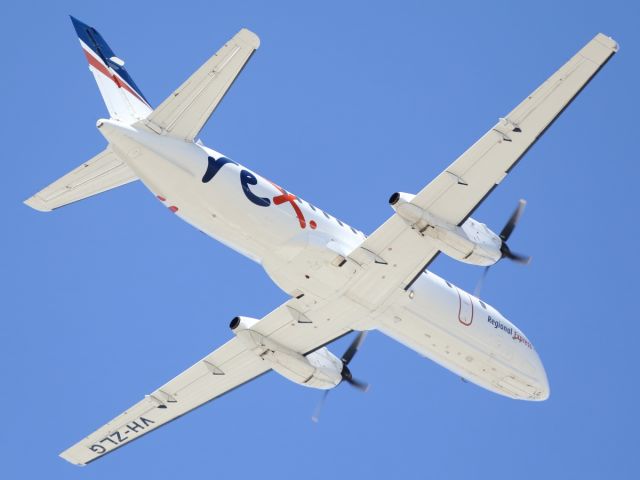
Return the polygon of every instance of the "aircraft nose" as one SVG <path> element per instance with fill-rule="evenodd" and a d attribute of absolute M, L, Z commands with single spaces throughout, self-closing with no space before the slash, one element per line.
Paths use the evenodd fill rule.
<path fill-rule="evenodd" d="M 533 400 L 539 401 L 543 401 L 549 398 L 550 394 L 550 389 L 547 375 L 545 369 L 539 356 L 535 350 L 533 350 L 534 362 L 533 360 L 535 374 L 536 384 L 535 382 L 536 389 Z"/>
<path fill-rule="evenodd" d="M 539 356 L 532 346 L 526 349 L 520 348 L 519 353 L 514 359 L 514 365 L 519 370 L 520 374 L 516 372 L 512 375 L 508 376 L 500 381 L 507 389 L 518 393 L 515 397 L 532 401 L 543 401 L 549 398 L 550 390 L 547 374 Z"/>

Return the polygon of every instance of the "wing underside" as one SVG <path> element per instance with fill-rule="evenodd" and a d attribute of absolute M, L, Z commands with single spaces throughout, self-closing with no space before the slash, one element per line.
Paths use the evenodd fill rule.
<path fill-rule="evenodd" d="M 257 377 L 270 370 L 268 365 L 252 352 L 247 350 L 238 339 L 234 338 L 218 349 L 131 407 L 111 421 L 65 451 L 60 456 L 73 464 L 85 465 L 150 432 L 165 424 Z"/>
<path fill-rule="evenodd" d="M 618 48 L 617 42 L 599 33 L 562 67 L 504 118 L 499 120 L 489 131 L 416 195 L 412 202 L 433 216 L 451 225 L 461 225 L 490 193 L 506 176 L 528 150 L 615 53 Z M 436 243 L 428 237 L 419 235 L 406 221 L 395 214 L 369 236 L 351 256 L 357 262 L 368 267 L 368 273 L 362 275 L 349 292 L 355 298 L 374 308 L 399 287 L 407 289 L 439 253 Z"/>
<path fill-rule="evenodd" d="M 482 137 L 421 191 L 412 202 L 452 225 L 461 225 L 475 209 L 506 176 L 523 156 L 606 63 L 619 50 L 616 42 L 602 34 L 598 34 L 564 65 L 550 77 L 506 116 L 502 118 Z"/>
<path fill-rule="evenodd" d="M 61 453 L 61 457 L 74 464 L 85 465 L 211 401 L 271 370 L 270 364 L 235 337 L 225 344 L 91 434 L 68 449 Z M 310 311 L 306 305 L 297 299 L 291 299 L 261 319 L 252 329 L 267 338 L 281 344 L 298 353 L 306 355 L 351 331 L 351 327 L 361 315 L 352 313 L 346 301 L 340 299 Z"/>

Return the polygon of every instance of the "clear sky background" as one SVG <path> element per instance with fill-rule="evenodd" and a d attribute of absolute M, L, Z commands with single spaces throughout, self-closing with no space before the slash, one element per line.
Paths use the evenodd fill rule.
<path fill-rule="evenodd" d="M 635 2 L 403 2 L 216 2 L 95 2 L 85 1 L 11 2 L 3 6 L 0 35 L 3 48 L 1 133 L 3 177 L 0 193 L 5 219 L 0 242 L 0 374 L 0 462 L 4 478 L 62 478 L 66 479 L 333 478 L 637 478 L 638 465 L 638 204 L 639 10 Z M 309 421 L 320 392 L 302 388 L 272 373 L 82 469 L 69 465 L 56 455 L 231 338 L 228 321 L 237 314 L 261 317 L 286 299 L 259 267 L 170 215 L 139 182 L 46 215 L 27 208 L 21 201 L 105 148 L 94 122 L 107 113 L 75 36 L 68 13 L 96 27 L 122 59 L 151 103 L 157 105 L 241 27 L 252 28 L 263 44 L 201 135 L 205 142 L 368 233 L 392 214 L 386 200 L 393 191 L 416 192 L 600 31 L 614 37 L 622 48 L 474 216 L 499 231 L 521 197 L 530 202 L 511 243 L 512 248 L 535 257 L 529 268 L 502 262 L 491 271 L 482 296 L 526 332 L 543 358 L 551 385 L 551 399 L 540 404 L 509 400 L 476 387 L 378 333 L 370 335 L 351 369 L 373 385 L 366 395 L 342 385 L 330 394 L 320 425 Z M 430 268 L 463 288 L 472 290 L 482 270 L 441 257 Z M 343 339 L 331 348 L 339 355 L 351 339 Z"/>

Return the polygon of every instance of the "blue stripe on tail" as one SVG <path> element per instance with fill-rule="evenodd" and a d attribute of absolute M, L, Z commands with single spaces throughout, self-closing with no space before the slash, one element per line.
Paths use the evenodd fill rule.
<path fill-rule="evenodd" d="M 149 104 L 146 98 L 130 76 L 125 67 L 117 64 L 110 59 L 116 55 L 103 38 L 98 31 L 82 22 L 70 15 L 71 20 L 79 38 L 107 65 L 111 68 L 135 90 L 137 94 Z"/>

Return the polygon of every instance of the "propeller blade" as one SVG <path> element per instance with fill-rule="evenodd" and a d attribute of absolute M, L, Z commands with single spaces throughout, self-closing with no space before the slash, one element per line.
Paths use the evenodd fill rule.
<path fill-rule="evenodd" d="M 352 377 L 348 378 L 344 378 L 347 383 L 363 392 L 367 392 L 369 388 L 369 384 L 365 382 L 356 379 Z"/>
<path fill-rule="evenodd" d="M 488 267 L 485 267 L 481 276 L 475 287 L 474 291 L 474 295 L 476 298 L 480 298 L 480 293 L 484 285 L 490 266 L 486 266 Z"/>
<path fill-rule="evenodd" d="M 323 408 L 330 390 L 325 390 L 320 400 L 317 405 L 311 418 L 314 423 L 318 423 L 319 421 L 320 414 Z"/>
<path fill-rule="evenodd" d="M 531 257 L 513 252 L 510 249 L 504 241 L 500 248 L 503 258 L 507 258 L 517 263 L 525 265 L 529 264 L 531 260 Z"/>
<path fill-rule="evenodd" d="M 364 392 L 368 390 L 369 384 L 353 378 L 352 374 L 347 366 L 357 352 L 365 337 L 366 337 L 367 331 L 361 331 L 356 337 L 342 356 L 341 360 L 343 365 L 341 374 L 342 380 L 348 383 L 354 387 Z M 323 408 L 330 390 L 325 390 L 312 416 L 312 421 L 318 424 L 320 415 Z"/>
<path fill-rule="evenodd" d="M 354 356 L 357 352 L 365 337 L 366 337 L 367 331 L 361 331 L 351 344 L 345 352 L 342 357 L 342 361 L 344 365 L 348 365 Z"/>
<path fill-rule="evenodd" d="M 505 243 L 511 235 L 521 216 L 523 212 L 526 205 L 526 201 L 524 199 L 520 199 L 517 207 L 502 230 L 499 236 Z"/>
<path fill-rule="evenodd" d="M 505 257 L 515 262 L 523 265 L 527 265 L 529 264 L 531 260 L 531 256 L 528 256 L 512 252 L 509 250 Z"/>

